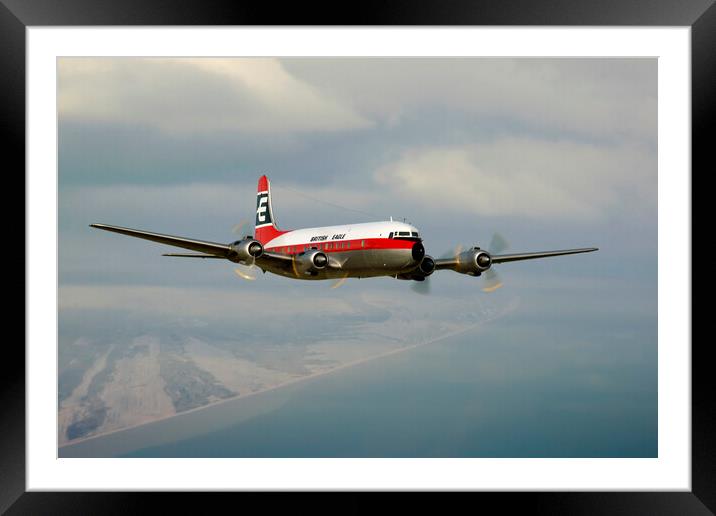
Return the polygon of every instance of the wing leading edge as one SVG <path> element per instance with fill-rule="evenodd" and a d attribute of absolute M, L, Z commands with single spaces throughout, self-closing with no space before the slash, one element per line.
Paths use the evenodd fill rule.
<path fill-rule="evenodd" d="M 202 254 L 180 253 L 167 253 L 162 256 L 189 258 L 210 258 L 227 259 L 231 249 L 230 245 L 175 236 L 116 226 L 98 224 L 90 224 L 91 227 L 160 243 L 196 251 Z M 265 252 L 255 261 L 256 265 L 268 264 L 279 265 L 286 267 L 290 267 L 292 263 L 292 257 L 270 252 Z"/>
<path fill-rule="evenodd" d="M 537 252 L 496 255 L 491 255 L 491 262 L 492 264 L 534 259 L 558 256 L 591 252 L 599 250 L 597 248 L 581 248 L 577 249 L 573 249 Z M 436 270 L 455 269 L 455 267 L 460 265 L 460 257 L 456 256 L 451 258 L 445 258 L 435 259 Z"/>
<path fill-rule="evenodd" d="M 225 258 L 231 250 L 229 245 L 163 234 L 156 233 L 128 228 L 103 224 L 90 224 L 91 227 L 160 243 L 183 248 L 223 258 Z"/>
<path fill-rule="evenodd" d="M 498 255 L 491 255 L 492 263 L 504 263 L 508 262 L 526 260 L 564 255 L 584 253 L 596 251 L 599 249 L 597 248 L 580 248 L 578 249 L 559 250 L 540 252 L 522 253 Z"/>

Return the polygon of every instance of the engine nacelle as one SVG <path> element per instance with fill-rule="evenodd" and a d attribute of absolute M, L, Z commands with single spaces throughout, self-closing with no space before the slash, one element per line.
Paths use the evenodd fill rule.
<path fill-rule="evenodd" d="M 321 270 L 325 269 L 328 264 L 328 259 L 326 254 L 321 251 L 315 249 L 311 249 L 299 254 L 294 257 L 294 270 L 298 276 L 298 274 L 315 274 Z"/>
<path fill-rule="evenodd" d="M 250 262 L 259 257 L 263 254 L 263 247 L 261 243 L 253 239 L 245 239 L 232 243 L 230 246 L 231 249 L 227 257 L 230 261 L 238 263 L 241 262 Z"/>
<path fill-rule="evenodd" d="M 425 255 L 420 264 L 416 272 L 419 272 L 421 276 L 426 277 L 431 275 L 435 270 L 435 262 L 431 256 Z"/>
<path fill-rule="evenodd" d="M 436 265 L 432 257 L 428 255 L 424 255 L 418 267 L 409 273 L 401 274 L 397 276 L 398 279 L 424 281 L 426 277 L 430 276 L 435 270 Z"/>
<path fill-rule="evenodd" d="M 486 271 L 492 266 L 492 259 L 489 253 L 477 247 L 475 247 L 461 253 L 457 256 L 458 262 L 455 267 L 454 270 L 459 273 L 477 276 Z"/>

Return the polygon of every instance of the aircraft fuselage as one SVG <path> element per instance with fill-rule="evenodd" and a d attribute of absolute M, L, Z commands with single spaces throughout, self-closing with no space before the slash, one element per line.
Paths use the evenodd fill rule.
<path fill-rule="evenodd" d="M 419 265 L 424 253 L 418 229 L 409 224 L 395 221 L 378 222 L 300 229 L 286 232 L 264 244 L 265 251 L 291 256 L 299 256 L 313 249 L 320 251 L 328 257 L 330 267 L 307 274 L 299 274 L 281 267 L 261 266 L 267 271 L 287 277 L 310 280 L 317 280 L 347 277 L 359 278 L 381 276 L 394 276 L 412 271 Z"/>

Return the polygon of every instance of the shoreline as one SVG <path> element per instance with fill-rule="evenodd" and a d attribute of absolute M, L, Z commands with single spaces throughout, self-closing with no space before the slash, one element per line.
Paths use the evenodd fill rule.
<path fill-rule="evenodd" d="M 328 370 L 301 376 L 292 379 L 269 387 L 223 399 L 217 400 L 207 404 L 184 411 L 128 426 L 77 439 L 57 446 L 58 458 L 64 458 L 59 456 L 59 450 L 81 444 L 92 440 L 159 422 L 213 407 L 229 402 L 235 401 L 275 390 L 302 382 L 321 377 L 346 369 L 375 360 L 411 350 L 437 342 L 464 333 L 481 325 L 492 321 L 513 311 L 518 303 L 512 302 L 502 311 L 483 320 L 456 331 L 448 333 L 427 341 L 398 348 L 372 356 L 345 363 Z"/>

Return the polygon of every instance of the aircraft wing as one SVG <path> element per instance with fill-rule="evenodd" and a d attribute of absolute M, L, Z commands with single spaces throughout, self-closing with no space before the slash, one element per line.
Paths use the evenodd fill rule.
<path fill-rule="evenodd" d="M 90 224 L 91 227 L 147 240 L 200 252 L 212 256 L 174 254 L 170 256 L 193 257 L 218 257 L 225 258 L 230 250 L 229 245 L 174 236 L 121 227 L 102 224 Z"/>
<path fill-rule="evenodd" d="M 225 259 L 231 250 L 230 245 L 163 234 L 128 228 L 103 224 L 90 224 L 91 227 L 169 245 L 183 248 L 199 252 L 197 253 L 167 253 L 162 256 L 189 258 L 216 258 Z M 295 270 L 293 256 L 264 251 L 262 255 L 255 260 L 256 266 L 268 265 L 291 271 Z M 328 264 L 334 266 L 336 264 Z"/>
<path fill-rule="evenodd" d="M 291 268 L 293 265 L 293 256 L 287 255 L 266 251 L 264 251 L 261 256 L 256 259 L 256 265 L 260 266 L 264 264 L 280 265 L 287 269 Z"/>
<path fill-rule="evenodd" d="M 491 255 L 492 262 L 493 264 L 550 257 L 557 256 L 590 252 L 598 250 L 598 248 L 580 248 L 578 249 L 559 250 L 539 252 L 521 253 L 497 255 Z M 435 259 L 435 270 L 453 269 L 460 264 L 460 255 L 448 258 Z"/>
<path fill-rule="evenodd" d="M 580 248 L 578 249 L 559 250 L 553 251 L 537 252 L 512 254 L 496 255 L 491 255 L 492 263 L 502 263 L 516 261 L 527 260 L 548 257 L 591 252 L 598 250 L 598 248 Z"/>
<path fill-rule="evenodd" d="M 263 269 L 263 265 L 268 265 L 272 268 L 279 268 L 296 276 L 299 277 L 300 273 L 298 272 L 296 263 L 297 255 L 290 255 L 282 254 L 266 251 L 262 255 L 256 259 L 255 264 Z M 329 255 L 328 258 L 327 268 L 332 269 L 341 269 L 346 260 L 340 261 Z"/>
<path fill-rule="evenodd" d="M 292 270 L 293 265 L 293 261 L 291 256 L 284 255 L 276 253 L 264 251 L 260 257 L 256 258 L 255 262 L 245 261 L 243 260 L 238 263 L 245 265 L 255 265 L 265 270 L 266 267 L 261 267 L 269 265 L 273 268 L 278 267 L 288 271 Z M 166 253 L 161 256 L 173 257 L 194 258 L 224 259 L 225 256 L 206 254 L 180 253 Z"/>
<path fill-rule="evenodd" d="M 460 263 L 457 256 L 452 258 L 438 258 L 434 259 L 435 265 L 435 270 L 453 269 Z"/>
<path fill-rule="evenodd" d="M 196 253 L 195 254 L 189 253 L 166 253 L 161 256 L 169 257 L 173 257 L 196 258 L 202 258 L 207 259 L 205 258 L 216 259 L 224 259 L 224 256 L 206 254 Z"/>

